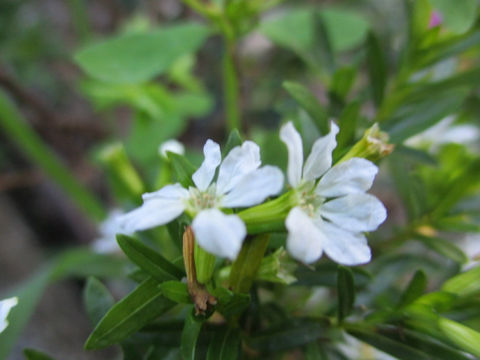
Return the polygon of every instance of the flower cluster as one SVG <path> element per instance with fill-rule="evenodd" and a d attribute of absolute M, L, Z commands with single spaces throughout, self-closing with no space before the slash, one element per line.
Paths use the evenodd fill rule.
<path fill-rule="evenodd" d="M 237 257 L 247 233 L 245 224 L 236 214 L 226 214 L 220 209 L 231 208 L 248 207 L 262 203 L 267 197 L 278 194 L 283 186 L 283 175 L 279 168 L 271 166 L 260 167 L 260 149 L 254 142 L 247 141 L 231 150 L 222 162 L 220 146 L 212 140 L 207 140 L 203 150 L 205 158 L 199 169 L 193 174 L 192 179 L 195 187 L 184 188 L 180 183 L 168 185 L 157 191 L 143 195 L 144 204 L 139 208 L 121 217 L 120 221 L 124 229 L 131 231 L 143 230 L 168 223 L 185 212 L 193 218 L 192 227 L 199 245 L 208 252 L 218 256 L 233 259 Z M 218 166 L 219 168 L 217 180 L 213 181 Z"/>
<path fill-rule="evenodd" d="M 292 190 L 290 211 L 284 220 L 288 231 L 287 248 L 292 257 L 306 264 L 317 261 L 324 252 L 334 261 L 347 265 L 355 265 L 369 262 L 371 255 L 364 232 L 375 230 L 386 219 L 386 211 L 382 203 L 374 196 L 366 193 L 371 186 L 378 169 L 372 162 L 362 158 L 351 158 L 332 167 L 332 152 L 336 145 L 337 126 L 332 122 L 330 133 L 316 140 L 304 165 L 302 139 L 290 121 L 280 129 L 280 137 L 288 149 L 288 162 L 287 177 Z M 191 226 L 200 247 L 212 254 L 233 260 L 237 257 L 247 233 L 246 225 L 238 215 L 227 209 L 245 208 L 263 203 L 269 197 L 279 194 L 283 187 L 283 175 L 279 168 L 271 166 L 260 167 L 260 148 L 250 140 L 232 149 L 222 161 L 219 144 L 208 139 L 203 150 L 205 159 L 192 178 L 194 186 L 186 188 L 179 183 L 168 185 L 155 192 L 144 194 L 142 206 L 120 217 L 120 222 L 124 230 L 131 232 L 166 224 L 186 212 L 192 219 Z M 218 176 L 214 179 L 218 168 Z"/>

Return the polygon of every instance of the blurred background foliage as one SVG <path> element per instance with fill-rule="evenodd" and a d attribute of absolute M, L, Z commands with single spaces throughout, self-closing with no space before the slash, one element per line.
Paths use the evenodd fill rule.
<path fill-rule="evenodd" d="M 251 138 L 261 146 L 263 162 L 286 168 L 286 151 L 278 136 L 279 123 L 291 118 L 303 136 L 305 150 L 328 128 L 328 119 L 335 118 L 341 128 L 334 157 L 338 160 L 359 142 L 366 141 L 372 152 L 363 155 L 378 162 L 381 170 L 373 191 L 389 209 L 388 222 L 368 237 L 374 254 L 371 264 L 350 269 L 339 267 L 324 259 L 312 267 L 292 264 L 280 248 L 285 242 L 284 234 L 275 235 L 249 299 L 229 292 L 218 297 L 240 314 L 247 307 L 238 330 L 213 321 L 200 327 L 184 308 L 171 310 L 160 293 L 152 293 L 158 313 L 171 311 L 136 334 L 146 323 L 134 318 L 122 328 L 115 327 L 123 315 L 110 315 L 111 334 L 100 334 L 93 348 L 120 342 L 125 359 L 162 359 L 183 356 L 216 358 L 225 351 L 210 344 L 226 343 L 231 351 L 222 358 L 237 358 L 241 340 L 244 358 L 321 359 L 469 359 L 480 356 L 480 271 L 474 264 L 480 252 L 478 232 L 480 227 L 479 91 L 480 24 L 477 0 L 419 0 L 303 1 L 213 0 L 211 9 L 201 1 L 72 0 L 4 0 L 0 2 L 0 211 L 5 214 L 5 226 L 24 227 L 32 240 L 11 245 L 16 238 L 7 234 L 1 241 L 1 294 L 16 294 L 25 299 L 12 313 L 11 325 L 0 337 L 0 357 L 22 358 L 22 347 L 38 347 L 58 358 L 113 358 L 120 354 L 82 353 L 81 347 L 91 328 L 82 309 L 83 332 L 68 350 L 36 333 L 29 335 L 27 323 L 48 285 L 70 276 L 80 280 L 93 275 L 109 285 L 109 289 L 93 277 L 86 284 L 85 305 L 93 325 L 139 281 L 149 292 L 144 273 L 151 275 L 146 264 L 117 255 L 97 253 L 84 247 L 99 236 L 97 228 L 112 208 L 130 209 L 139 203 L 142 192 L 155 190 L 188 169 L 185 159 L 197 166 L 201 160 L 200 147 L 208 136 L 224 144 L 235 127 L 243 138 Z M 144 242 L 173 262 L 181 254 L 174 228 L 153 230 L 141 235 Z M 188 145 L 185 158 L 164 159 L 158 152 L 159 144 L 174 137 Z M 379 133 L 364 135 L 376 122 L 396 149 L 382 160 L 378 156 Z M 69 282 L 71 308 L 79 308 L 79 293 L 86 281 Z M 66 321 L 61 312 L 52 311 L 36 322 Z M 27 359 L 42 359 L 40 352 L 26 351 Z M 164 295 L 173 289 L 177 284 L 164 285 Z M 170 294 L 169 301 L 186 302 Z M 219 311 L 228 319 L 228 306 Z M 48 300 L 58 304 L 58 294 Z"/>

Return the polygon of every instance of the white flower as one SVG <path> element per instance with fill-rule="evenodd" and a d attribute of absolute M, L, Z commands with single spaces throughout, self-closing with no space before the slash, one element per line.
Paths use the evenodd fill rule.
<path fill-rule="evenodd" d="M 159 145 L 158 152 L 162 157 L 167 158 L 167 152 L 170 152 L 181 155 L 184 155 L 185 151 L 184 145 L 178 141 L 174 139 L 171 139 L 166 141 Z"/>
<path fill-rule="evenodd" d="M 0 301 L 0 333 L 1 333 L 5 330 L 9 323 L 7 320 L 8 315 L 12 308 L 18 304 L 18 298 L 16 297 L 11 297 L 13 298 L 8 298 Z"/>
<path fill-rule="evenodd" d="M 147 193 L 143 195 L 143 205 L 122 217 L 122 226 L 126 229 L 132 231 L 142 230 L 165 224 L 180 216 L 184 211 L 193 216 L 192 228 L 199 245 L 210 253 L 233 260 L 237 256 L 246 235 L 246 227 L 242 220 L 235 214 L 226 215 L 220 209 L 252 206 L 263 202 L 267 197 L 278 194 L 283 186 L 283 174 L 278 168 L 271 166 L 260 167 L 260 149 L 255 143 L 248 141 L 232 149 L 222 162 L 219 144 L 209 139 L 204 146 L 204 154 L 205 158 L 199 169 L 193 174 L 192 179 L 196 187 L 184 188 L 179 183 L 168 185 L 153 193 Z M 217 168 L 219 168 L 217 181 L 213 182 Z"/>
<path fill-rule="evenodd" d="M 118 209 L 112 209 L 109 213 L 106 219 L 100 224 L 99 228 L 100 236 L 93 242 L 91 246 L 93 250 L 97 253 L 109 254 L 112 253 L 118 253 L 121 251 L 119 246 L 116 240 L 116 235 L 120 233 L 127 235 L 132 235 L 134 231 L 127 231 L 121 227 L 120 218 L 124 213 Z"/>
<path fill-rule="evenodd" d="M 296 194 L 296 205 L 289 213 L 285 222 L 288 232 L 287 249 L 294 258 L 305 263 L 312 263 L 319 259 L 324 251 L 332 260 L 345 265 L 355 265 L 368 262 L 371 258 L 371 253 L 365 237 L 362 232 L 375 230 L 386 218 L 386 211 L 382 203 L 374 196 L 366 193 L 372 184 L 378 168 L 368 160 L 360 158 L 353 158 L 332 167 L 332 152 L 336 145 L 336 135 L 339 131 L 337 126 L 332 122 L 330 133 L 316 140 L 306 161 L 303 166 L 303 146 L 301 137 L 290 121 L 280 129 L 280 138 L 288 147 L 288 180 Z"/>

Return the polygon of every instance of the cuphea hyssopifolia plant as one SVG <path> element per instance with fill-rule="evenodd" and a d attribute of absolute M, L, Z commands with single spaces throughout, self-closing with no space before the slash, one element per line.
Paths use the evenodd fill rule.
<path fill-rule="evenodd" d="M 290 121 L 280 129 L 280 138 L 288 148 L 288 164 L 287 177 L 290 189 L 275 199 L 263 202 L 268 198 L 279 194 L 283 187 L 283 174 L 279 168 L 272 166 L 261 166 L 259 146 L 249 140 L 231 150 L 222 161 L 219 145 L 210 139 L 204 145 L 204 161 L 192 177 L 194 185 L 187 188 L 178 183 L 167 185 L 155 192 L 143 194 L 144 205 L 121 217 L 120 222 L 126 231 L 138 231 L 166 224 L 185 213 L 192 219 L 188 237 L 195 237 L 196 281 L 207 284 L 214 270 L 215 256 L 235 261 L 242 247 L 248 234 L 252 235 L 274 231 L 288 231 L 286 248 L 292 257 L 306 264 L 314 263 L 325 253 L 335 262 L 345 265 L 357 265 L 369 262 L 372 256 L 364 232 L 375 230 L 386 219 L 386 211 L 382 203 L 374 196 L 365 192 L 372 186 L 378 167 L 368 160 L 347 154 L 348 158 L 332 166 L 332 152 L 336 145 L 337 125 L 332 122 L 330 132 L 316 140 L 304 165 L 302 138 Z M 264 252 L 252 252 L 249 256 L 264 257 Z M 254 263 L 258 264 L 258 259 L 250 259 Z M 194 256 L 184 251 L 184 256 Z M 218 167 L 218 176 L 214 179 Z"/>

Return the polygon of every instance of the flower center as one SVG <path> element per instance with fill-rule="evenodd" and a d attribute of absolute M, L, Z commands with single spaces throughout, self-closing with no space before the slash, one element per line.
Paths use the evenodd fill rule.
<path fill-rule="evenodd" d="M 216 189 L 215 184 L 213 184 L 203 192 L 196 188 L 190 186 L 189 191 L 190 195 L 188 199 L 187 204 L 188 210 L 194 213 L 197 213 L 202 210 L 207 209 L 213 208 L 217 207 L 218 201 L 218 197 L 216 193 Z"/>
<path fill-rule="evenodd" d="M 298 187 L 296 191 L 297 197 L 297 203 L 300 208 L 307 214 L 311 217 L 314 217 L 316 210 L 324 203 L 325 199 L 314 192 L 314 188 L 315 182 L 307 182 L 302 184 Z"/>

